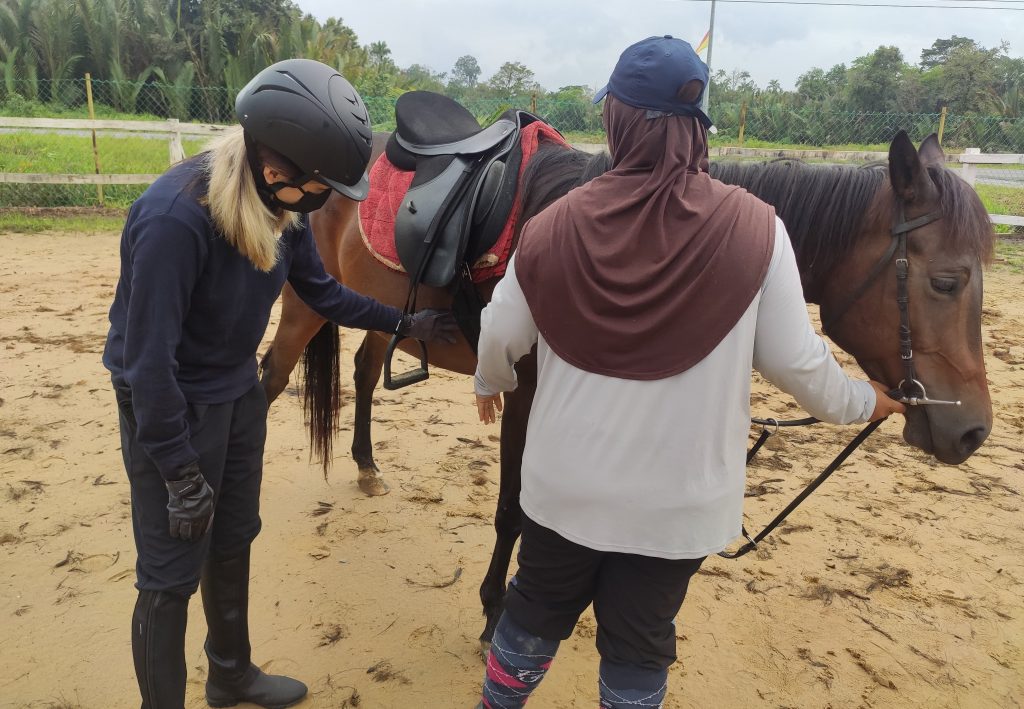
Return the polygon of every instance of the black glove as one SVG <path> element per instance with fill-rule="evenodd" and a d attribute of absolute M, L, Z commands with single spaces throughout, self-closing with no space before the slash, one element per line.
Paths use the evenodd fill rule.
<path fill-rule="evenodd" d="M 457 340 L 458 326 L 451 312 L 432 309 L 426 309 L 410 315 L 404 315 L 398 327 L 397 332 L 401 336 L 429 342 L 440 340 L 449 344 L 454 344 Z"/>
<path fill-rule="evenodd" d="M 171 537 L 193 542 L 201 539 L 210 525 L 214 511 L 214 492 L 203 476 L 197 462 L 184 467 L 180 479 L 165 481 L 169 497 L 167 505 Z"/>

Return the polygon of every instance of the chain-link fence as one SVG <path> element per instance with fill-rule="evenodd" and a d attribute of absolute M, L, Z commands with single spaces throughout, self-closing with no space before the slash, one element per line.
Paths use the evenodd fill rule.
<path fill-rule="evenodd" d="M 884 151 L 896 131 L 905 129 L 916 143 L 933 133 L 940 133 L 946 151 L 958 152 L 971 147 L 984 152 L 1024 153 L 1024 119 L 949 114 L 854 113 L 822 110 L 813 106 L 792 107 L 783 102 L 742 104 L 716 103 L 713 94 L 710 112 L 718 132 L 711 137 L 711 146 Z M 233 122 L 233 97 L 226 88 L 94 80 L 90 84 L 97 119 L 165 119 L 220 124 Z M 532 110 L 563 132 L 572 143 L 604 143 L 600 109 L 585 94 L 537 94 L 500 98 L 470 94 L 456 97 L 485 125 L 510 108 Z M 21 131 L 0 134 L 0 173 L 92 173 L 96 168 L 89 132 L 59 134 Z M 14 81 L 0 84 L 0 116 L 88 118 L 86 79 L 70 79 L 62 81 Z M 97 137 L 98 159 L 103 173 L 160 173 L 167 167 L 166 136 L 101 133 Z M 90 206 L 98 203 L 98 191 L 93 185 L 0 184 L 0 207 L 49 206 Z M 1024 165 L 991 167 L 979 166 L 976 187 L 992 213 L 1024 216 Z M 393 130 L 396 96 L 365 97 L 375 130 Z M 106 206 L 126 206 L 143 190 L 142 186 L 119 185 L 102 188 Z M 185 151 L 188 156 L 201 149 L 202 141 L 186 141 Z"/>
<path fill-rule="evenodd" d="M 1024 153 L 1024 118 L 991 117 L 972 114 L 921 114 L 824 111 L 812 104 L 794 108 L 785 102 L 715 103 L 713 95 L 709 112 L 719 130 L 712 143 L 766 143 L 809 147 L 886 146 L 897 130 L 904 129 L 918 142 L 931 133 L 943 133 L 943 145 L 952 149 L 975 147 L 985 152 Z M 92 79 L 91 86 L 97 117 L 173 118 L 204 123 L 231 123 L 234 119 L 234 97 L 224 87 L 183 86 L 153 82 L 121 82 Z M 570 137 L 604 142 L 600 106 L 594 106 L 586 94 L 528 94 L 503 98 L 479 96 L 471 92 L 456 98 L 484 123 L 510 107 L 532 110 Z M 87 83 L 85 79 L 14 81 L 0 83 L 0 116 L 86 117 Z M 375 129 L 392 130 L 396 96 L 365 97 Z"/>
<path fill-rule="evenodd" d="M 749 145 L 764 143 L 781 146 L 828 148 L 873 149 L 884 150 L 896 132 L 904 129 L 915 143 L 934 133 L 941 135 L 943 145 L 947 150 L 958 151 L 971 147 L 987 152 L 1024 153 L 1024 118 L 987 117 L 975 115 L 860 112 L 824 111 L 813 107 L 797 109 L 774 105 L 712 105 L 710 112 L 719 132 L 712 142 Z"/>
<path fill-rule="evenodd" d="M 181 86 L 151 82 L 123 82 L 93 79 L 89 83 L 85 78 L 56 81 L 48 80 L 14 80 L 0 85 L 0 115 L 34 117 L 87 117 L 87 89 L 91 88 L 97 118 L 134 116 L 140 118 L 176 118 L 180 120 L 207 123 L 227 123 L 234 120 L 234 96 L 224 87 Z"/>

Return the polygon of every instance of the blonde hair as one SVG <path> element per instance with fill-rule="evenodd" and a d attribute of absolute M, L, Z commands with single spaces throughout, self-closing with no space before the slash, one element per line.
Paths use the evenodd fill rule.
<path fill-rule="evenodd" d="M 276 265 L 279 255 L 280 236 L 285 229 L 299 225 L 300 215 L 286 211 L 277 215 L 263 203 L 256 189 L 254 178 L 247 157 L 242 126 L 235 126 L 209 143 L 204 154 L 209 181 L 206 202 L 215 226 L 227 241 L 252 263 L 259 271 L 268 272 Z"/>

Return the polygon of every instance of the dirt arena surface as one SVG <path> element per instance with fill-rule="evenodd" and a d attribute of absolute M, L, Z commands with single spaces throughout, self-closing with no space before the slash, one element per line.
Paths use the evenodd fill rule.
<path fill-rule="evenodd" d="M 995 417 L 993 433 L 981 451 L 960 467 L 944 467 L 902 443 L 898 421 L 890 421 L 757 552 L 738 561 L 710 558 L 693 584 L 678 624 L 680 662 L 672 669 L 669 707 L 1017 707 L 1024 703 L 1024 551 L 1021 491 L 1024 487 L 1024 275 L 997 262 L 986 277 L 985 342 Z M 303 707 L 474 707 L 483 670 L 477 639 L 482 626 L 477 590 L 489 559 L 498 475 L 497 429 L 476 423 L 469 378 L 436 371 L 428 382 L 397 393 L 379 390 L 374 428 L 376 459 L 394 489 L 385 497 L 367 498 L 357 490 L 346 430 L 329 480 L 311 464 L 294 384 L 271 409 L 263 494 L 264 530 L 254 546 L 251 613 L 254 659 L 266 669 L 303 678 L 312 690 Z M 128 623 L 135 597 L 128 485 L 121 465 L 114 400 L 100 359 L 118 267 L 117 235 L 1 235 L 0 303 L 0 707 L 138 707 Z M 821 426 L 783 432 L 749 469 L 748 527 L 759 530 L 857 431 Z M 586 615 L 530 704 L 536 709 L 597 706 L 593 617 Z M 188 707 L 204 707 L 203 617 L 196 597 L 187 631 Z M 787 398 L 758 383 L 753 410 L 760 415 L 796 416 Z M 360 337 L 344 333 L 345 378 Z"/>

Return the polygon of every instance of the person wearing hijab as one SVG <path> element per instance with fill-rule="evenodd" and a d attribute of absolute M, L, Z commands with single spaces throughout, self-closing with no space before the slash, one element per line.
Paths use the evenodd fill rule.
<path fill-rule="evenodd" d="M 310 307 L 328 320 L 348 327 L 394 332 L 420 339 L 454 341 L 455 324 L 449 313 L 426 310 L 411 316 L 346 288 L 325 273 L 305 214 L 324 205 L 332 189 L 354 200 L 365 199 L 372 133 L 366 108 L 355 89 L 336 71 L 318 62 L 303 59 L 280 62 L 259 73 L 237 96 L 236 110 L 241 126 L 227 132 L 202 153 L 169 169 L 131 206 L 121 240 L 121 267 L 103 360 L 110 371 L 118 405 L 122 455 L 130 484 L 138 592 L 131 623 L 132 653 L 144 709 L 182 709 L 185 699 L 186 671 L 184 642 L 189 599 L 200 586 L 207 624 L 206 653 L 210 664 L 204 691 L 209 706 L 226 707 L 245 702 L 281 709 L 304 699 L 307 686 L 289 677 L 267 675 L 252 662 L 248 628 L 250 547 L 261 528 L 259 503 L 268 403 L 257 377 L 256 352 L 268 323 L 272 307 L 287 280 Z"/>
<path fill-rule="evenodd" d="M 708 173 L 707 132 L 712 123 L 699 106 L 709 71 L 687 42 L 666 36 L 645 39 L 624 50 L 606 87 L 599 92 L 613 168 L 555 202 L 524 226 L 520 244 L 483 315 L 475 387 L 481 421 L 491 423 L 502 406 L 499 392 L 516 389 L 515 362 L 536 346 L 538 374 L 522 465 L 522 534 L 518 563 L 490 649 L 480 707 L 492 709 L 520 708 L 547 672 L 561 641 L 569 637 L 582 611 L 592 603 L 597 621 L 600 707 L 660 707 L 667 693 L 668 669 L 677 657 L 674 623 L 690 581 L 706 557 L 724 549 L 741 531 L 752 367 L 795 399 L 814 416 L 835 423 L 863 422 L 905 410 L 887 396 L 882 384 L 848 379 L 809 322 L 794 254 L 784 227 L 772 208 L 741 189 L 713 180 Z"/>

